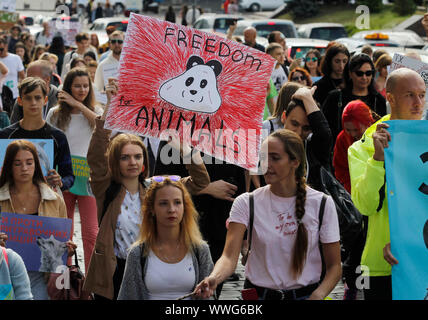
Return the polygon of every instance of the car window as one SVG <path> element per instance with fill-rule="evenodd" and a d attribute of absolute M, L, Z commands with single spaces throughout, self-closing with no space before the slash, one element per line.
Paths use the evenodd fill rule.
<path fill-rule="evenodd" d="M 123 23 L 120 21 L 116 22 L 112 22 L 107 25 L 107 27 L 110 26 L 114 26 L 117 28 L 115 29 L 123 32 L 127 32 L 126 31 L 128 25 L 127 23 Z"/>
<path fill-rule="evenodd" d="M 296 54 L 297 49 L 300 49 L 300 53 L 301 52 L 303 57 L 305 57 L 308 51 L 312 49 L 317 49 L 320 53 L 322 56 L 325 52 L 325 47 L 320 48 L 318 47 L 309 46 L 305 47 L 293 46 L 290 51 L 290 57 L 294 59 Z"/>
<path fill-rule="evenodd" d="M 273 31 L 278 31 L 282 32 L 285 36 L 285 37 L 294 38 L 295 36 L 294 30 L 291 25 L 287 24 L 257 24 L 259 25 L 255 25 L 255 27 L 257 31 L 257 35 L 261 37 L 268 37 L 269 34 Z"/>
<path fill-rule="evenodd" d="M 25 22 L 25 25 L 30 26 L 34 24 L 34 19 L 31 17 L 26 17 L 24 18 Z"/>
<path fill-rule="evenodd" d="M 310 38 L 317 39 L 321 39 L 330 41 L 333 40 L 344 37 L 347 37 L 346 30 L 345 32 L 344 28 L 338 27 L 325 27 L 321 28 L 314 28 L 311 33 Z"/>
<path fill-rule="evenodd" d="M 227 31 L 227 30 L 231 24 L 232 25 L 236 19 L 228 18 L 220 18 L 222 19 L 217 19 L 214 21 L 214 25 L 213 29 L 217 31 L 224 30 L 222 31 Z"/>

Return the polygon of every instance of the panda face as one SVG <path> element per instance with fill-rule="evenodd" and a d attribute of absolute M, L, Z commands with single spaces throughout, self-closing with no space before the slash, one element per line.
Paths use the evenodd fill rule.
<path fill-rule="evenodd" d="M 175 106 L 186 110 L 205 113 L 213 113 L 217 111 L 221 104 L 221 97 L 218 91 L 217 84 L 217 73 L 220 68 L 221 72 L 221 64 L 217 61 L 210 61 L 206 64 L 203 63 L 202 59 L 196 56 L 192 56 L 188 62 L 186 71 L 180 75 L 163 83 L 158 91 L 161 98 Z"/>

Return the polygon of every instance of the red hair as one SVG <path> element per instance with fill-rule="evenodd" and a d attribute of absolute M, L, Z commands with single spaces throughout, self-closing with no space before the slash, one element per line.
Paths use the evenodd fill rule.
<path fill-rule="evenodd" d="M 347 104 L 343 111 L 342 116 L 342 128 L 344 128 L 344 122 L 352 122 L 355 127 L 360 128 L 362 124 L 367 127 L 371 126 L 375 121 L 372 116 L 370 108 L 361 100 L 353 100 Z M 346 135 L 352 140 L 353 140 L 347 133 Z"/>

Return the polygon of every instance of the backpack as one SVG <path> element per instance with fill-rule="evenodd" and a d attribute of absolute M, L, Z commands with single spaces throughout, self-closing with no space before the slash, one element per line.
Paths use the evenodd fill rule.
<path fill-rule="evenodd" d="M 331 196 L 335 204 L 339 222 L 341 243 L 345 250 L 352 248 L 353 245 L 356 239 L 363 229 L 363 217 L 353 203 L 350 195 L 339 181 L 336 180 L 334 176 L 323 167 L 320 167 L 321 188 L 324 193 Z"/>

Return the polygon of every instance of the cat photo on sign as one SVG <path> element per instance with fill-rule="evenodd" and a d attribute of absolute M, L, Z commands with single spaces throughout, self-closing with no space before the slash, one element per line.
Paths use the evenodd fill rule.
<path fill-rule="evenodd" d="M 217 78 L 223 68 L 221 63 L 216 60 L 211 60 L 206 63 L 198 56 L 193 55 L 188 59 L 186 71 L 178 76 L 164 82 L 159 89 L 159 95 L 162 99 L 179 108 L 190 111 L 206 113 L 214 113 L 220 108 L 222 101 L 217 84 Z"/>

